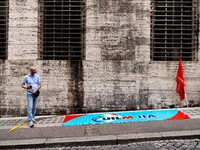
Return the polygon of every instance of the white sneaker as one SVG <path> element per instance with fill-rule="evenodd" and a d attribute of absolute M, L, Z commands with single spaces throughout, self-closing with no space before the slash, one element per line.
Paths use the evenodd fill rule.
<path fill-rule="evenodd" d="M 32 121 L 35 125 L 36 124 L 36 120 L 34 119 L 32 119 Z"/>
<path fill-rule="evenodd" d="M 34 126 L 33 121 L 30 121 L 29 123 L 29 127 L 32 128 Z"/>

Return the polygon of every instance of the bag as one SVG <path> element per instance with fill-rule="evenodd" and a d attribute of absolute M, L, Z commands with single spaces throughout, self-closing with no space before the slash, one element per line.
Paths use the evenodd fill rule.
<path fill-rule="evenodd" d="M 38 97 L 40 95 L 40 91 L 38 91 L 33 95 L 36 97 Z"/>

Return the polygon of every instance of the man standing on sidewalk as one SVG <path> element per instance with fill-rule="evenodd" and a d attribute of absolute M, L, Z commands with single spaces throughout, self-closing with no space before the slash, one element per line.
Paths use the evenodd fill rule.
<path fill-rule="evenodd" d="M 39 89 L 40 89 L 42 85 L 41 84 L 40 78 L 36 73 L 36 68 L 34 67 L 30 67 L 30 74 L 26 75 L 24 78 L 21 86 L 23 87 L 21 88 L 27 89 L 27 98 L 28 108 L 27 106 L 28 117 L 29 127 L 33 127 L 35 122 L 34 118 L 36 113 L 36 108 L 38 100 L 39 93 Z"/>

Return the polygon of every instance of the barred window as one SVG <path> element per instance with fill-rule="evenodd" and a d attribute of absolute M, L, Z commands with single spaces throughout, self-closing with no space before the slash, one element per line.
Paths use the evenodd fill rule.
<path fill-rule="evenodd" d="M 176 61 L 180 57 L 186 61 L 197 61 L 198 37 L 198 13 L 197 15 L 198 7 L 198 0 L 152 0 L 151 7 L 152 11 L 151 16 L 151 60 L 158 61 Z"/>
<path fill-rule="evenodd" d="M 84 42 L 84 13 L 84 0 L 42 0 L 41 7 L 41 44 L 40 42 L 41 48 L 41 53 L 42 59 L 53 60 L 80 60 L 83 58 Z"/>
<path fill-rule="evenodd" d="M 0 59 L 6 59 L 7 54 L 6 50 L 7 52 L 7 28 L 8 22 L 7 24 L 8 20 L 8 0 L 1 0 L 0 3 Z"/>

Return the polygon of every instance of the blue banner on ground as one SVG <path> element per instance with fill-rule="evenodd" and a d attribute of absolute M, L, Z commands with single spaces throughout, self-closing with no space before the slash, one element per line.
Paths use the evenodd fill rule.
<path fill-rule="evenodd" d="M 173 110 L 154 110 L 138 111 L 118 112 L 99 113 L 83 114 L 77 114 L 67 115 L 63 121 L 63 126 L 68 126 L 87 125 L 102 124 L 115 123 L 119 123 L 138 122 L 153 121 L 170 120 L 189 119 L 189 116 L 188 116 L 176 109 L 171 109 Z"/>

